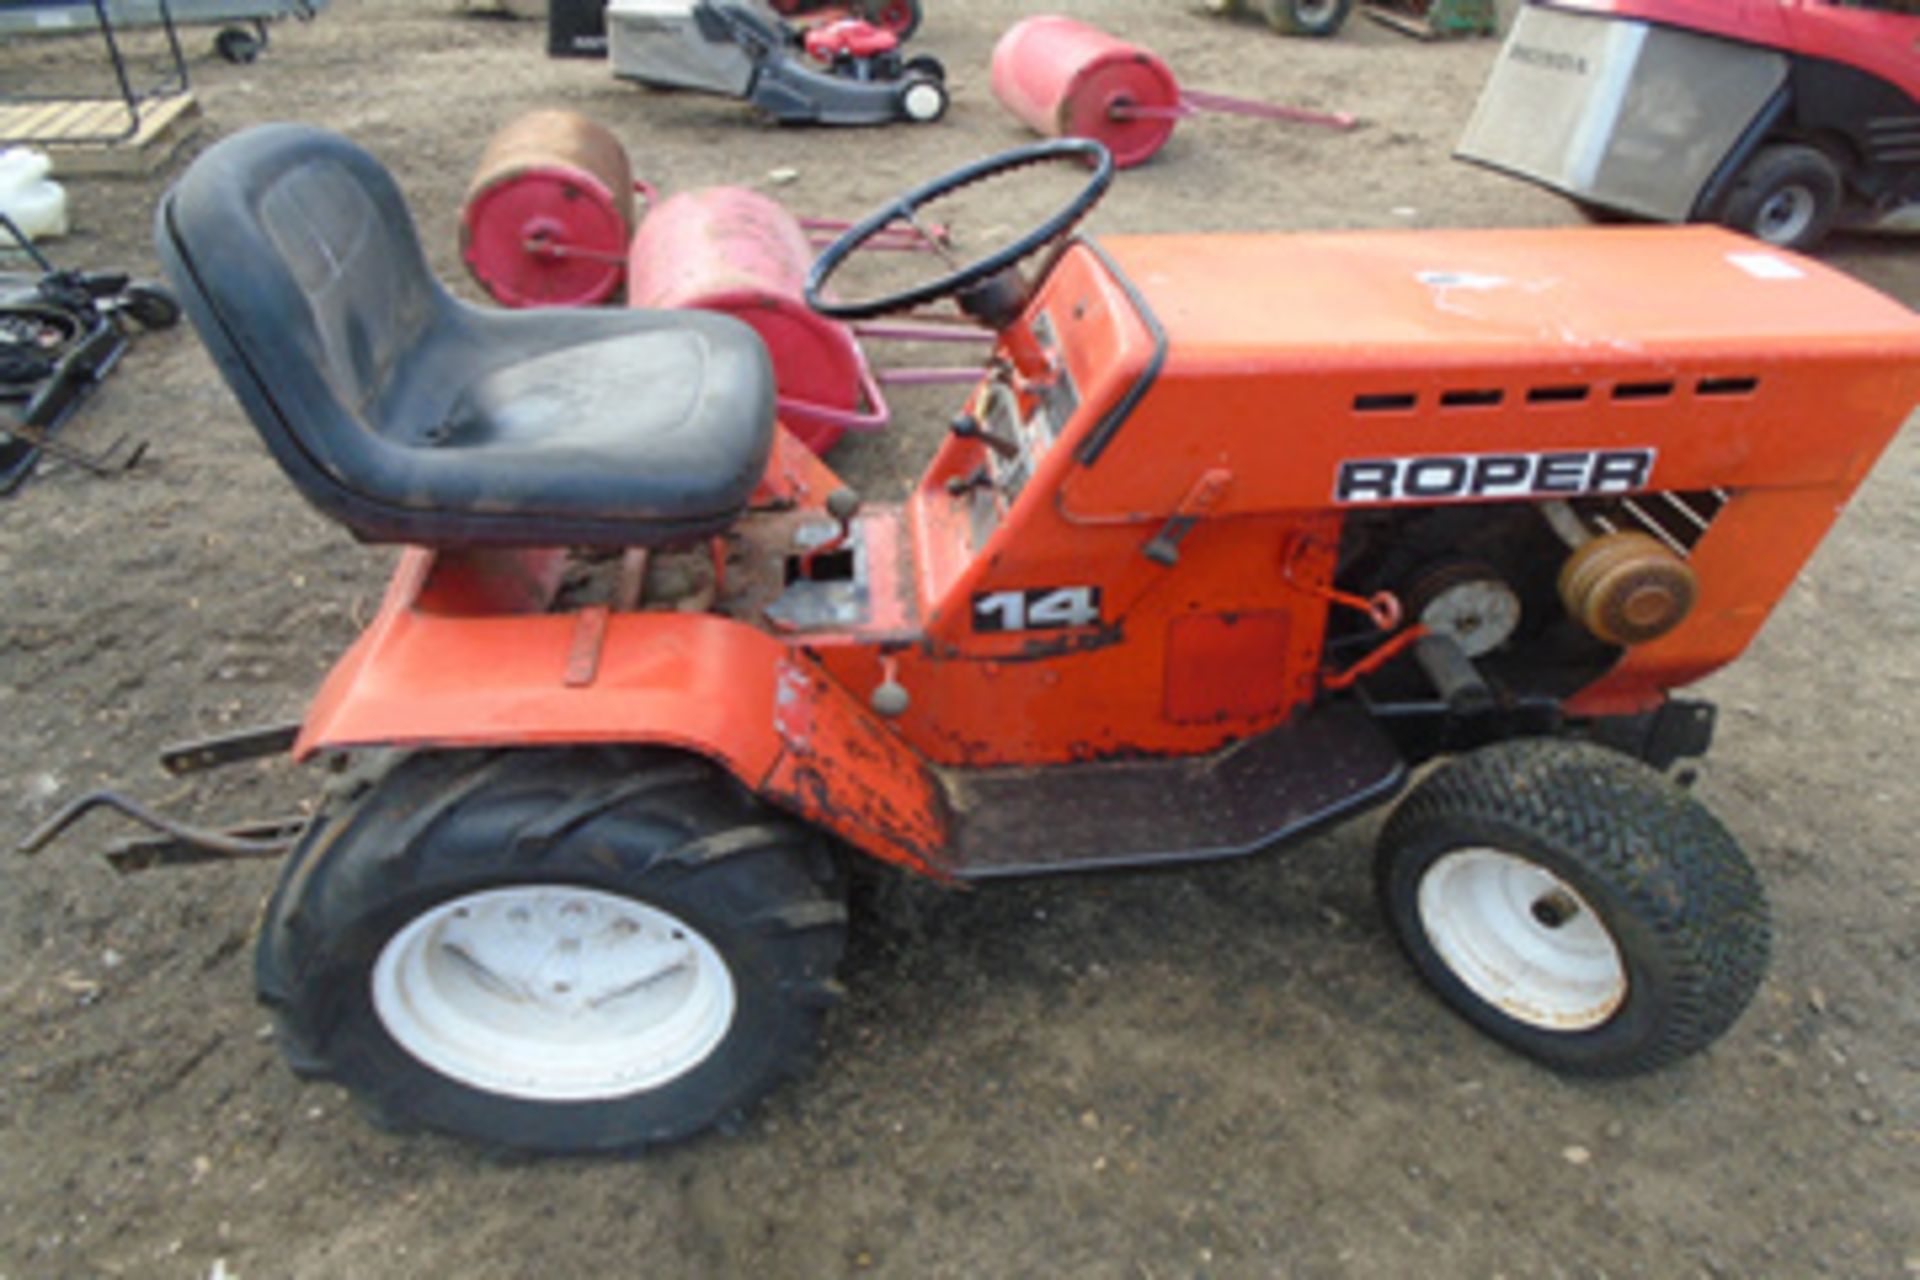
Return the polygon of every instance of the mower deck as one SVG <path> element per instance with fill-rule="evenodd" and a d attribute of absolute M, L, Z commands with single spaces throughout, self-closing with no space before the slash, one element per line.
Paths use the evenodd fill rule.
<path fill-rule="evenodd" d="M 954 814 L 950 870 L 962 881 L 1228 858 L 1254 853 L 1391 798 L 1404 782 L 1407 767 L 1384 733 L 1357 703 L 1342 701 L 1311 709 L 1280 727 L 1205 757 L 1146 759 L 1035 768 L 944 770 L 941 775 Z"/>

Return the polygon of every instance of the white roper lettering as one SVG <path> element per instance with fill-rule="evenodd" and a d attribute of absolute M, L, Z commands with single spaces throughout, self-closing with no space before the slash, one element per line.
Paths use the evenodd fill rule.
<path fill-rule="evenodd" d="M 1473 454 L 1437 454 L 1395 458 L 1355 459 L 1339 464 L 1334 499 L 1342 504 L 1447 502 L 1486 499 L 1599 495 L 1636 492 L 1650 486 L 1657 455 L 1653 448 Z"/>

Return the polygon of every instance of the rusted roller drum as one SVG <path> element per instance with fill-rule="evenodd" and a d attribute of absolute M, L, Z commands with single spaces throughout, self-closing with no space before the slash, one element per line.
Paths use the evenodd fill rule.
<path fill-rule="evenodd" d="M 462 257 L 476 280 L 494 299 L 509 307 L 580 306 L 606 302 L 620 290 L 636 214 L 632 171 L 625 150 L 610 132 L 575 112 L 543 109 L 517 118 L 492 138 L 468 189 L 461 223 Z"/>
<path fill-rule="evenodd" d="M 1670 633 L 1688 617 L 1698 590 L 1693 568 L 1664 544 L 1645 532 L 1621 531 L 1594 538 L 1577 549 L 1563 565 L 1557 584 L 1568 612 L 1595 636 L 1608 643 L 1623 646 L 1643 644 Z"/>
<path fill-rule="evenodd" d="M 992 87 L 997 98 L 1013 114 L 1041 135 L 1093 138 L 1107 146 L 1120 168 L 1140 164 L 1156 153 L 1170 137 L 1182 108 L 1182 93 L 1170 69 L 1155 54 L 1071 18 L 1040 15 L 1023 20 L 1007 31 L 997 44 L 992 61 Z"/>

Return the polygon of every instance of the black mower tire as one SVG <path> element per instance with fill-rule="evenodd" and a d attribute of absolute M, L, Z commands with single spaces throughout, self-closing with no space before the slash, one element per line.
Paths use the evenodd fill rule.
<path fill-rule="evenodd" d="M 125 289 L 121 297 L 121 310 L 145 330 L 158 331 L 175 327 L 182 317 L 182 306 L 173 294 L 163 286 L 135 281 Z"/>
<path fill-rule="evenodd" d="M 1352 0 L 1259 0 L 1260 8 L 1273 28 L 1284 35 L 1317 38 L 1331 37 L 1341 30 L 1351 13 Z"/>
<path fill-rule="evenodd" d="M 1490 746 L 1441 765 L 1405 799 L 1382 830 L 1375 867 L 1377 894 L 1391 930 L 1419 973 L 1455 1012 L 1499 1042 L 1570 1076 L 1617 1077 L 1653 1071 L 1703 1049 L 1727 1031 L 1751 1001 L 1765 973 L 1770 947 L 1769 912 L 1757 874 L 1725 827 L 1690 794 L 1635 759 L 1588 743 L 1553 739 L 1520 739 Z M 1490 998 L 1485 957 L 1502 955 L 1471 922 L 1505 916 L 1508 929 L 1563 929 L 1584 910 L 1591 912 L 1613 947 L 1624 989 L 1611 1009 L 1599 1005 L 1591 1018 L 1557 1018 L 1523 981 Z M 1553 894 L 1532 900 L 1531 910 L 1487 908 L 1501 895 L 1454 894 L 1440 887 L 1466 868 L 1503 867 L 1509 858 L 1528 884 L 1551 883 Z M 1423 902 L 1423 884 L 1446 866 L 1434 883 L 1432 901 Z M 1532 937 L 1512 954 L 1535 956 Z"/>
<path fill-rule="evenodd" d="M 220 58 L 233 65 L 247 65 L 256 61 L 267 46 L 263 31 L 258 33 L 236 26 L 221 29 L 214 38 L 214 50 Z"/>
<path fill-rule="evenodd" d="M 1714 220 L 1778 248 L 1796 251 L 1812 250 L 1830 233 L 1841 215 L 1845 196 L 1845 180 L 1839 165 L 1821 149 L 1803 144 L 1775 144 L 1762 148 L 1748 161 L 1728 191 Z"/>
<path fill-rule="evenodd" d="M 739 1124 L 751 1103 L 811 1065 L 822 1019 L 838 995 L 834 975 L 845 944 L 844 885 L 835 856 L 812 830 L 766 806 L 708 761 L 661 750 L 583 749 L 418 753 L 346 782 L 320 811 L 286 865 L 257 941 L 255 977 L 259 998 L 272 1012 L 283 1051 L 298 1075 L 341 1084 L 375 1124 L 394 1131 L 434 1130 L 491 1146 L 562 1155 L 632 1150 Z M 534 904 L 538 924 L 599 903 L 618 903 L 619 942 L 684 948 L 689 958 L 591 1001 L 576 997 L 597 1018 L 602 1004 L 655 999 L 656 985 L 672 978 L 667 995 L 709 980 L 728 992 L 695 1010 L 706 1035 L 685 1067 L 638 1090 L 594 1081 L 586 1093 L 533 1092 L 461 1076 L 462 1060 L 411 1049 L 374 987 L 393 992 L 393 958 L 426 952 L 446 987 L 480 992 L 482 1014 L 510 1016 L 550 974 L 520 984 L 488 971 L 483 962 L 506 951 L 464 954 L 440 921 L 488 913 L 501 900 Z M 538 1023 L 513 1046 L 528 1080 L 549 1069 L 541 1057 L 582 1029 Z M 669 934 L 635 936 L 634 919 L 669 922 Z M 664 1026 L 688 1010 L 684 1002 L 657 1019 Z"/>
<path fill-rule="evenodd" d="M 903 43 L 916 34 L 923 20 L 923 10 L 919 0 L 864 0 L 862 10 L 865 20 L 890 32 Z"/>
<path fill-rule="evenodd" d="M 1577 198 L 1570 201 L 1582 218 L 1589 223 L 1598 226 L 1628 225 L 1640 221 L 1634 215 L 1612 207 Z"/>
<path fill-rule="evenodd" d="M 916 55 L 906 60 L 902 68 L 903 75 L 907 77 L 916 76 L 937 81 L 943 84 L 947 81 L 947 72 L 943 63 L 938 59 L 930 55 Z"/>

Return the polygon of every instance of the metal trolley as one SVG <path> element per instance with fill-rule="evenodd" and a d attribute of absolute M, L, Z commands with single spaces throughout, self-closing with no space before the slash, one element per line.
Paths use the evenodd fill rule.
<path fill-rule="evenodd" d="M 267 23 L 286 18 L 309 19 L 325 8 L 329 0 L 0 0 L 0 37 L 84 32 L 101 27 L 123 30 L 138 27 L 171 27 L 181 25 L 208 25 L 220 27 L 214 46 L 221 56 L 233 62 L 250 62 L 267 46 Z"/>

